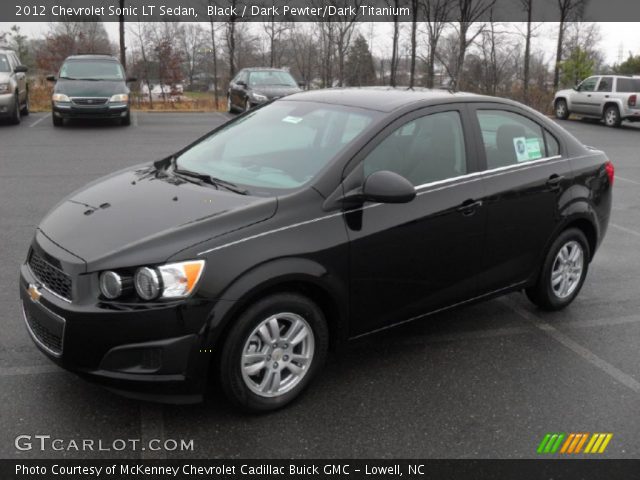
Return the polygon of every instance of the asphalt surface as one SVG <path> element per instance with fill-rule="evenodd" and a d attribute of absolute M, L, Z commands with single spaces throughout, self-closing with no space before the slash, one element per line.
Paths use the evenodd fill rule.
<path fill-rule="evenodd" d="M 129 128 L 99 123 L 54 129 L 48 114 L 32 114 L 19 126 L 0 125 L 0 264 L 5 272 L 0 278 L 0 458 L 345 458 L 532 458 L 546 432 L 613 432 L 613 437 L 603 458 L 640 458 L 640 208 L 640 128 L 628 127 L 616 130 L 581 121 L 560 122 L 585 143 L 605 150 L 616 166 L 615 201 L 608 234 L 592 265 L 584 289 L 571 307 L 560 313 L 549 314 L 536 310 L 521 293 L 452 311 L 366 339 L 343 353 L 331 355 L 324 371 L 298 401 L 282 411 L 260 416 L 247 416 L 236 411 L 212 388 L 204 404 L 184 406 L 158 405 L 121 398 L 55 367 L 36 349 L 25 330 L 18 301 L 17 278 L 35 227 L 48 210 L 68 194 L 95 178 L 126 166 L 158 158 L 171 153 L 225 120 L 224 114 L 135 114 Z M 92 439 L 110 447 L 114 439 L 193 439 L 193 452 L 108 451 L 18 451 L 13 444 L 16 435 L 44 435 L 69 440 Z"/>

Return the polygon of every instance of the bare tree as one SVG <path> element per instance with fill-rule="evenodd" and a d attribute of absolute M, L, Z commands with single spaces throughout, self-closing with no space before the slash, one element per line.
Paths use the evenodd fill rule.
<path fill-rule="evenodd" d="M 122 65 L 126 71 L 126 54 L 125 31 L 125 16 L 124 14 L 125 0 L 119 0 L 120 13 L 119 18 L 119 41 L 120 57 L 120 61 Z"/>
<path fill-rule="evenodd" d="M 446 0 L 425 0 L 425 15 L 427 20 L 426 24 L 427 28 L 427 35 L 429 43 L 429 51 L 427 61 L 427 79 L 426 84 L 428 88 L 434 88 L 435 64 L 438 44 L 445 27 L 451 8 L 452 3 Z"/>
<path fill-rule="evenodd" d="M 190 85 L 194 85 L 194 78 L 202 56 L 203 46 L 204 38 L 203 40 L 204 32 L 198 23 L 191 22 L 180 25 L 178 33 L 179 33 L 178 39 L 185 61 L 186 72 Z"/>
<path fill-rule="evenodd" d="M 553 82 L 554 90 L 558 89 L 560 78 L 560 71 L 563 54 L 563 47 L 566 23 L 572 19 L 581 17 L 587 0 L 558 0 L 558 5 L 560 16 L 560 21 L 556 53 L 556 57 Z"/>
<path fill-rule="evenodd" d="M 212 71 L 213 81 L 214 97 L 216 108 L 219 104 L 218 79 L 218 53 L 216 41 L 216 32 L 217 28 L 216 23 L 214 20 L 215 16 L 209 16 L 210 34 L 211 43 L 212 65 L 213 73 Z"/>
<path fill-rule="evenodd" d="M 397 13 L 399 7 L 401 3 L 401 0 L 387 0 L 388 5 L 394 8 L 394 15 L 392 16 L 393 22 L 392 51 L 390 66 L 390 77 L 389 81 L 391 86 L 395 87 L 397 83 L 396 78 L 399 59 L 398 53 L 399 47 L 400 25 L 399 20 L 399 16 Z M 383 85 L 384 83 L 384 70 L 382 67 L 381 73 L 382 71 Z"/>
<path fill-rule="evenodd" d="M 468 48 L 484 30 L 484 25 L 481 24 L 474 29 L 474 24 L 493 8 L 497 0 L 457 0 L 457 10 L 458 20 L 457 24 L 458 38 L 458 54 L 453 73 L 451 88 L 455 91 L 458 87 L 460 82 L 460 77 L 464 64 L 465 56 Z"/>
<path fill-rule="evenodd" d="M 410 0 L 411 16 L 411 25 L 410 48 L 410 61 L 409 84 L 409 88 L 413 88 L 415 80 L 416 55 L 417 51 L 417 26 L 419 13 L 422 6 L 421 0 Z"/>
<path fill-rule="evenodd" d="M 147 40 L 147 35 L 145 29 L 148 24 L 137 20 L 137 29 L 133 32 L 137 39 L 140 49 L 142 64 L 142 73 L 143 79 L 148 88 L 150 110 L 153 109 L 153 100 L 151 91 L 149 58 L 148 58 L 146 46 Z"/>
<path fill-rule="evenodd" d="M 523 99 L 525 103 L 528 101 L 528 95 L 529 87 L 531 47 L 532 25 L 533 0 L 520 0 L 521 5 L 525 10 L 527 14 L 527 18 L 525 40 L 525 47 L 523 63 L 524 63 L 523 84 Z"/>
<path fill-rule="evenodd" d="M 269 66 L 272 67 L 280 66 L 280 60 L 281 52 L 278 46 L 284 33 L 290 28 L 289 23 L 276 21 L 275 16 L 273 14 L 269 16 L 269 21 L 263 23 L 263 29 L 266 34 L 269 48 Z"/>

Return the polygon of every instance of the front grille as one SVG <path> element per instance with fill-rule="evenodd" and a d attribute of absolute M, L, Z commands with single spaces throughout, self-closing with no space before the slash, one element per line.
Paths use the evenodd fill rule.
<path fill-rule="evenodd" d="M 47 289 L 69 301 L 71 301 L 72 282 L 69 276 L 43 259 L 38 253 L 32 251 L 29 257 L 28 263 L 33 273 L 36 277 Z"/>
<path fill-rule="evenodd" d="M 62 334 L 58 334 L 48 328 L 36 319 L 27 308 L 23 308 L 25 319 L 30 330 L 35 339 L 56 355 L 61 355 L 63 343 Z"/>
<path fill-rule="evenodd" d="M 103 105 L 108 102 L 108 98 L 98 97 L 92 97 L 80 98 L 76 97 L 71 99 L 74 104 L 81 105 L 86 105 L 90 106 L 97 105 Z"/>

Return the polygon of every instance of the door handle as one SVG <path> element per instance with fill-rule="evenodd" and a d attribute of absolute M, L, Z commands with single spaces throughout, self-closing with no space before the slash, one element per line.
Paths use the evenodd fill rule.
<path fill-rule="evenodd" d="M 478 208 L 482 206 L 483 202 L 479 200 L 468 199 L 463 202 L 456 210 L 466 216 L 470 216 L 474 214 Z"/>
<path fill-rule="evenodd" d="M 589 97 L 591 97 L 591 94 L 586 95 Z"/>
<path fill-rule="evenodd" d="M 552 174 L 549 178 L 546 183 L 549 186 L 559 186 L 559 184 L 563 181 L 565 177 L 561 175 L 556 174 Z"/>
<path fill-rule="evenodd" d="M 608 95 L 603 96 L 606 98 L 607 98 L 611 97 Z"/>

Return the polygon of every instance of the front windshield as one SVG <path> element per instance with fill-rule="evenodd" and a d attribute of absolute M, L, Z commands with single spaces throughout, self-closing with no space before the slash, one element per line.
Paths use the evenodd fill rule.
<path fill-rule="evenodd" d="M 267 86 L 271 86 L 275 85 L 296 87 L 297 85 L 294 79 L 289 73 L 281 71 L 256 71 L 249 74 L 249 85 L 252 87 Z"/>
<path fill-rule="evenodd" d="M 9 62 L 7 56 L 3 54 L 0 54 L 0 72 L 10 72 L 11 70 Z"/>
<path fill-rule="evenodd" d="M 81 80 L 103 80 L 120 81 L 124 80 L 123 72 L 119 63 L 114 61 L 94 60 L 74 60 L 65 62 L 61 68 L 59 77 Z"/>
<path fill-rule="evenodd" d="M 253 194 L 268 194 L 275 189 L 294 189 L 308 182 L 335 157 L 338 152 L 349 144 L 364 131 L 378 113 L 367 110 L 307 102 L 280 101 L 254 111 L 223 128 L 181 154 L 176 160 L 176 168 L 204 174 L 248 187 Z"/>

